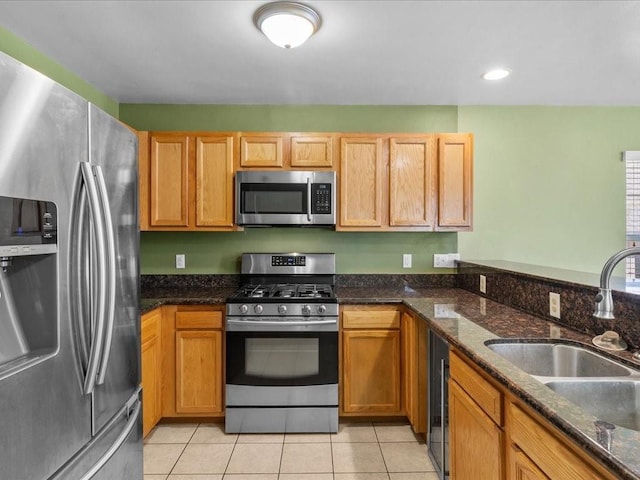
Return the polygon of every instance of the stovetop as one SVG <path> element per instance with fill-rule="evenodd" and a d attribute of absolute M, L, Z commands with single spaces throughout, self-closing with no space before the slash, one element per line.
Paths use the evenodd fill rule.
<path fill-rule="evenodd" d="M 328 284 L 304 283 L 277 283 L 273 284 L 248 284 L 243 286 L 230 297 L 229 301 L 236 302 L 284 302 L 288 303 L 299 302 L 315 302 L 320 301 L 329 303 L 336 301 L 332 286 Z"/>

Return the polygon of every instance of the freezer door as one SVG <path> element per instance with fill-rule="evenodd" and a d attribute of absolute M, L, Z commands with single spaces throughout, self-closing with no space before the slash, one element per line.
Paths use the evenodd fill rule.
<path fill-rule="evenodd" d="M 58 220 L 58 251 L 50 255 L 15 257 L 12 266 L 2 273 L 0 302 L 10 302 L 13 313 L 0 316 L 0 322 L 10 321 L 12 317 L 25 322 L 35 321 L 43 327 L 42 335 L 52 335 L 52 342 L 46 342 L 43 353 L 38 356 L 36 344 L 24 346 L 29 358 L 13 358 L 14 365 L 0 373 L 0 477 L 15 480 L 45 480 L 90 439 L 90 397 L 82 394 L 83 365 L 76 358 L 70 321 L 69 284 L 69 247 L 71 198 L 76 181 L 77 163 L 88 158 L 87 102 L 54 82 L 8 56 L 0 53 L 0 196 L 47 201 L 56 204 Z M 1 306 L 0 311 L 9 311 Z"/>
<path fill-rule="evenodd" d="M 112 303 L 109 307 L 105 327 L 104 348 L 100 359 L 93 398 L 92 427 L 94 434 L 104 426 L 131 396 L 140 383 L 139 322 L 139 272 L 138 261 L 139 241 L 137 195 L 138 176 L 137 171 L 137 137 L 127 128 L 97 107 L 90 105 L 89 112 L 90 161 L 95 173 L 107 219 L 107 226 L 114 251 L 108 267 L 114 270 L 107 295 Z"/>
<path fill-rule="evenodd" d="M 122 406 L 106 424 L 104 428 L 95 435 L 92 440 L 48 480 L 142 480 L 143 476 L 142 459 L 142 431 L 140 390 L 138 389 L 126 404 Z"/>

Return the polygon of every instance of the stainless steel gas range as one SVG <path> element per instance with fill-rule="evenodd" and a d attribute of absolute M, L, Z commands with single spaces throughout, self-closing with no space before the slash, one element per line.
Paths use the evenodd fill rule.
<path fill-rule="evenodd" d="M 257 254 L 243 254 L 241 268 L 244 284 L 233 296 L 227 299 L 226 332 L 226 398 L 225 431 L 231 433 L 298 432 L 336 432 L 338 427 L 338 303 L 333 289 L 335 282 L 335 255 L 324 253 L 309 254 L 297 253 L 273 254 L 261 253 Z"/>

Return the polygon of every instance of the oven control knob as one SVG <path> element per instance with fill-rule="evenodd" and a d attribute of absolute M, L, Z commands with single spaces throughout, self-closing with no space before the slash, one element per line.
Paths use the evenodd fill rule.
<path fill-rule="evenodd" d="M 246 304 L 244 304 L 239 307 L 240 314 L 246 314 L 248 312 L 249 308 Z"/>
<path fill-rule="evenodd" d="M 325 305 L 320 305 L 318 308 L 318 312 L 319 314 L 323 314 L 325 313 L 327 309 Z"/>
<path fill-rule="evenodd" d="M 282 315 L 284 315 L 287 311 L 287 307 L 284 305 L 279 305 L 278 308 L 278 313 Z"/>
<path fill-rule="evenodd" d="M 308 305 L 303 305 L 302 308 L 302 314 L 305 315 L 310 315 L 311 313 L 311 307 Z"/>
<path fill-rule="evenodd" d="M 254 308 L 254 312 L 257 314 L 261 314 L 263 311 L 263 306 L 261 305 L 256 305 Z"/>

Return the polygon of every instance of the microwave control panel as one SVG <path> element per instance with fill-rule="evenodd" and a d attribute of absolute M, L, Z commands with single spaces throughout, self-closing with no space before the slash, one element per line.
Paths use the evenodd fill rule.
<path fill-rule="evenodd" d="M 332 187 L 330 183 L 314 183 L 311 185 L 312 191 L 312 214 L 332 214 Z"/>

